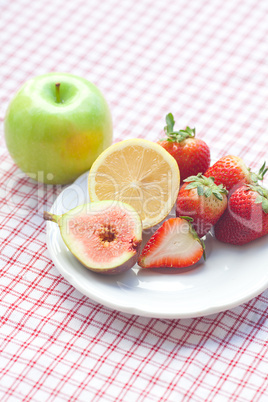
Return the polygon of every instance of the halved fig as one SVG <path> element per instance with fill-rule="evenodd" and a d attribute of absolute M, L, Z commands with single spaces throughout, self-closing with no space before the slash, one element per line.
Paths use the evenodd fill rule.
<path fill-rule="evenodd" d="M 142 224 L 139 214 L 129 205 L 121 202 L 113 201 L 99 201 L 101 202 L 90 203 L 79 206 L 62 215 L 56 215 L 48 212 L 44 212 L 44 219 L 52 221 L 58 224 L 64 242 L 71 252 L 84 266 L 93 271 L 104 274 L 117 274 L 128 270 L 134 266 L 139 257 L 142 238 Z"/>

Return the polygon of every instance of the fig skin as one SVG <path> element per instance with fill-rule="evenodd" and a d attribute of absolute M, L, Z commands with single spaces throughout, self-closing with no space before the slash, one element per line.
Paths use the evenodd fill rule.
<path fill-rule="evenodd" d="M 115 275 L 120 274 L 129 270 L 136 264 L 140 255 L 141 251 L 141 244 L 142 240 L 136 242 L 137 246 L 136 247 L 136 253 L 128 260 L 121 264 L 121 265 L 114 268 L 101 269 L 87 268 L 89 269 L 93 272 L 104 275 Z"/>
<path fill-rule="evenodd" d="M 88 269 L 99 274 L 108 275 L 114 275 L 119 274 L 131 269 L 137 262 L 141 251 L 142 235 L 142 223 L 139 214 L 129 205 L 121 202 L 109 201 L 101 201 L 80 206 L 62 215 L 58 215 L 51 213 L 45 211 L 43 215 L 44 219 L 58 224 L 62 238 L 64 242 L 72 254 Z M 112 229 L 118 229 L 117 239 L 113 245 L 111 239 L 101 239 L 98 225 L 103 228 L 102 224 L 108 216 L 108 222 L 112 225 Z M 80 226 L 78 229 L 78 236 L 72 235 L 70 228 L 73 223 L 76 225 L 78 221 L 71 221 L 75 218 L 85 220 L 89 224 L 84 231 L 85 236 L 79 237 Z M 105 263 L 95 256 L 100 254 L 99 253 L 106 256 L 110 252 L 112 256 L 111 260 Z M 116 227 L 118 223 L 118 218 L 122 226 Z M 110 227 L 108 230 L 108 236 L 113 235 L 113 232 L 109 233 Z M 92 242 L 87 240 L 87 236 L 93 239 Z M 93 224 L 94 230 L 90 228 Z M 104 247 L 107 246 L 107 253 Z M 123 229 L 126 225 L 127 229 Z M 118 250 L 118 255 L 115 254 Z M 120 250 L 120 243 L 122 245 Z"/>

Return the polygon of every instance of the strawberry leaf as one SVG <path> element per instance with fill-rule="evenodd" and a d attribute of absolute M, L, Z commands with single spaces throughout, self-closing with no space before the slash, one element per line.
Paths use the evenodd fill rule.
<path fill-rule="evenodd" d="M 203 257 L 206 262 L 206 255 L 205 248 L 205 244 L 203 239 L 200 239 L 200 242 L 202 246 L 203 250 Z"/>
<path fill-rule="evenodd" d="M 186 189 L 192 189 L 197 188 L 197 192 L 199 196 L 211 197 L 212 194 L 218 199 L 221 201 L 223 200 L 223 194 L 227 195 L 228 193 L 224 186 L 222 184 L 218 185 L 217 186 L 214 182 L 214 178 L 212 177 L 207 177 L 203 176 L 200 172 L 195 176 L 190 176 L 186 179 L 183 181 L 190 184 L 187 184 Z"/>
<path fill-rule="evenodd" d="M 222 201 L 223 199 L 223 198 L 220 192 L 218 191 L 212 191 L 213 195 L 218 199 Z"/>
<path fill-rule="evenodd" d="M 204 192 L 205 197 L 207 197 L 207 198 L 211 196 L 212 194 L 212 189 L 209 187 L 207 187 Z"/>
<path fill-rule="evenodd" d="M 190 176 L 185 179 L 184 178 L 184 182 L 195 182 L 198 176 Z"/>
<path fill-rule="evenodd" d="M 262 210 L 266 213 L 268 213 L 268 190 L 265 188 L 257 184 L 253 185 L 247 185 L 248 189 L 248 191 L 252 191 L 257 193 L 255 200 L 255 203 L 258 204 L 262 204 Z"/>
<path fill-rule="evenodd" d="M 263 199 L 263 197 L 262 196 L 258 194 L 255 200 L 255 202 L 256 204 L 261 203 L 262 203 Z"/>
<path fill-rule="evenodd" d="M 259 180 L 263 180 L 266 173 L 267 173 L 268 169 L 268 167 L 266 167 L 266 162 L 264 162 L 260 169 L 258 173 L 250 172 L 251 179 L 253 183 L 257 184 Z"/>
<path fill-rule="evenodd" d="M 184 132 L 188 134 L 190 136 L 188 137 L 193 137 L 195 136 L 195 132 L 196 132 L 195 128 L 191 129 L 188 125 L 185 130 L 181 130 L 179 131 Z"/>
<path fill-rule="evenodd" d="M 179 216 L 180 218 L 186 220 L 190 222 L 193 222 L 195 220 L 191 217 L 187 216 Z"/>
<path fill-rule="evenodd" d="M 175 121 L 173 116 L 172 113 L 169 113 L 166 117 L 166 124 L 167 124 L 164 129 L 166 133 L 171 133 L 173 132 L 174 124 L 175 126 Z"/>
<path fill-rule="evenodd" d="M 195 128 L 193 129 L 187 126 L 185 130 L 174 131 L 174 129 L 175 121 L 173 116 L 172 113 L 170 113 L 166 115 L 166 125 L 164 128 L 164 130 L 167 136 L 167 141 L 171 142 L 175 142 L 179 143 L 183 141 L 188 138 L 194 138 L 195 136 Z"/>
<path fill-rule="evenodd" d="M 262 208 L 265 213 L 267 214 L 268 212 L 268 199 L 264 198 L 263 199 L 262 204 Z"/>
<path fill-rule="evenodd" d="M 200 185 L 197 185 L 197 192 L 199 196 L 205 195 L 204 194 L 204 187 Z"/>
<path fill-rule="evenodd" d="M 198 187 L 198 183 L 194 182 L 192 182 L 186 186 L 186 189 L 192 189 Z"/>

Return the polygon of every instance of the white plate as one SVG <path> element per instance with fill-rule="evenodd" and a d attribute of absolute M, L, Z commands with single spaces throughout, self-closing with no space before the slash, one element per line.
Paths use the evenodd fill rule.
<path fill-rule="evenodd" d="M 52 222 L 47 222 L 47 246 L 54 264 L 66 280 L 82 293 L 88 297 L 110 308 L 124 312 L 144 316 L 162 318 L 185 318 L 201 316 L 219 312 L 229 309 L 248 301 L 268 288 L 268 257 L 267 236 L 257 240 L 244 246 L 231 246 L 219 242 L 210 234 L 206 240 L 206 250 L 207 258 L 206 262 L 201 261 L 191 268 L 185 269 L 151 270 L 141 269 L 136 265 L 130 271 L 114 276 L 105 276 L 94 273 L 85 268 L 69 251 L 63 242 L 57 225 Z M 56 200 L 50 212 L 61 214 L 77 206 L 89 201 L 87 189 L 87 180 L 88 174 L 86 173 L 79 178 L 62 192 Z M 147 241 L 151 234 L 145 236 L 143 244 Z"/>

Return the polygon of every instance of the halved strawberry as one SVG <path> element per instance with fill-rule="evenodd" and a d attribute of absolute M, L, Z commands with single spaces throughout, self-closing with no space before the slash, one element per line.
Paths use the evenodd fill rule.
<path fill-rule="evenodd" d="M 199 173 L 203 173 L 209 168 L 210 162 L 210 150 L 207 144 L 202 140 L 195 137 L 195 130 L 187 126 L 185 130 L 174 131 L 174 127 L 175 123 L 173 115 L 170 112 L 166 117 L 166 125 L 164 129 L 167 136 L 168 137 L 157 142 L 174 157 L 179 167 L 180 171 L 181 180 L 183 180 L 189 176 L 198 174 Z"/>
<path fill-rule="evenodd" d="M 214 181 L 216 185 L 222 184 L 229 191 L 233 192 L 240 186 L 244 184 L 251 184 L 255 183 L 259 180 L 262 180 L 264 176 L 267 171 L 266 164 L 264 163 L 257 174 L 253 172 L 248 168 L 243 159 L 237 156 L 232 155 L 228 155 L 221 158 L 210 167 L 204 174 L 204 176 L 209 177 L 214 177 Z"/>
<path fill-rule="evenodd" d="M 143 268 L 173 267 L 178 268 L 187 267 L 192 265 L 199 261 L 204 253 L 204 243 L 199 238 L 191 224 L 191 218 L 182 217 L 181 217 L 167 219 L 162 225 L 152 236 L 143 249 L 138 261 L 138 264 Z"/>

